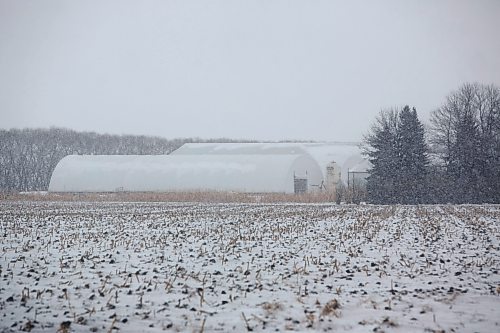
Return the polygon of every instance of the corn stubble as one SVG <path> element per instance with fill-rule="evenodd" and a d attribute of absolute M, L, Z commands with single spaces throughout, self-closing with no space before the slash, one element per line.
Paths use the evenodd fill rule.
<path fill-rule="evenodd" d="M 489 330 L 499 326 L 498 307 L 500 303 L 500 206 L 361 206 L 318 204 L 240 203 L 144 203 L 1 201 L 0 206 L 0 228 L 2 255 L 0 259 L 0 331 L 104 332 L 171 331 L 207 332 L 220 331 L 430 331 Z"/>

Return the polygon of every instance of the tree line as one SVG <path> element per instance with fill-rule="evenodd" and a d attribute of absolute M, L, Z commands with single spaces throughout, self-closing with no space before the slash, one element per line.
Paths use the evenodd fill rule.
<path fill-rule="evenodd" d="M 122 154 L 154 155 L 161 154 L 167 154 L 178 148 L 185 143 L 192 142 L 233 142 L 228 139 L 201 140 L 193 138 L 168 140 L 164 138 L 151 136 L 118 135 L 100 134 L 93 132 L 78 132 L 73 130 L 61 128 L 52 128 L 48 129 L 20 129 L 0 130 L 0 191 L 4 192 L 19 191 L 47 191 L 52 173 L 59 161 L 64 157 L 71 154 L 115 155 Z"/>
<path fill-rule="evenodd" d="M 500 88 L 493 85 L 484 85 L 476 83 L 467 83 L 449 95 L 441 107 L 432 112 L 429 126 L 425 129 L 414 107 L 405 106 L 381 111 L 364 139 L 364 151 L 372 165 L 366 184 L 366 200 L 371 203 L 386 204 L 457 203 L 500 203 Z M 99 134 L 92 132 L 82 132 L 61 128 L 44 129 L 22 129 L 0 130 L 0 191 L 40 191 L 47 190 L 53 170 L 63 157 L 72 154 L 140 154 L 167 154 L 189 142 L 242 142 L 228 139 L 203 140 L 190 138 L 169 140 L 161 137 Z"/>
<path fill-rule="evenodd" d="M 463 203 L 500 203 L 500 88 L 493 85 L 486 85 L 475 83 L 467 83 L 449 95 L 443 105 L 431 113 L 430 125 L 426 131 L 418 117 L 416 109 L 408 106 L 381 111 L 364 140 L 364 150 L 372 165 L 366 186 L 367 201 L 380 204 Z"/>

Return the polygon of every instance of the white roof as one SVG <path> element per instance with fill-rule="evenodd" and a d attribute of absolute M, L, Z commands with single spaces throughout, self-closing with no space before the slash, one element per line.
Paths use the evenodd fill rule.
<path fill-rule="evenodd" d="M 119 190 L 128 191 L 190 191 L 197 190 L 253 192 L 257 193 L 272 192 L 294 193 L 294 175 L 302 177 L 307 176 L 309 185 L 319 185 L 323 179 L 319 165 L 312 158 L 306 155 L 283 155 L 144 155 L 71 155 L 64 158 L 57 165 L 52 175 L 48 191 L 55 192 L 110 192 Z"/>
<path fill-rule="evenodd" d="M 295 154 L 306 154 L 307 152 L 303 144 L 297 143 L 187 143 L 171 153 L 171 155 L 205 155 L 209 154 L 224 155 L 257 155 L 268 154 L 272 155 Z"/>
<path fill-rule="evenodd" d="M 365 159 L 363 160 L 357 164 L 349 168 L 350 173 L 351 172 L 362 173 L 366 173 L 371 167 L 372 166 L 368 159 Z"/>
<path fill-rule="evenodd" d="M 272 154 L 276 155 L 283 154 L 307 154 L 314 158 L 319 165 L 325 178 L 326 178 L 326 166 L 334 161 L 341 170 L 341 178 L 347 182 L 347 171 L 355 167 L 358 169 L 365 167 L 365 171 L 371 166 L 362 155 L 359 143 L 325 143 L 188 143 L 171 153 L 171 155 L 209 155 L 214 154 L 235 155 L 256 154 L 263 155 Z"/>

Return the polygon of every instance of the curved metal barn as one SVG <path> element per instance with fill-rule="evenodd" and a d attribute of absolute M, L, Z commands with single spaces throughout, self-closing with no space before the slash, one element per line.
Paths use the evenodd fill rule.
<path fill-rule="evenodd" d="M 300 185 L 299 192 L 310 190 L 319 186 L 323 180 L 322 170 L 316 161 L 307 154 L 260 155 L 73 155 L 67 156 L 60 161 L 53 172 L 49 187 L 50 192 L 77 192 L 152 191 L 164 192 L 171 191 L 233 191 L 255 193 L 295 193 Z"/>
<path fill-rule="evenodd" d="M 337 173 L 340 172 L 339 176 L 344 183 L 348 184 L 348 171 L 355 169 L 359 172 L 366 172 L 370 168 L 370 164 L 362 154 L 359 144 L 355 143 L 337 143 L 320 142 L 316 143 L 187 143 L 171 153 L 171 155 L 271 155 L 304 154 L 311 156 L 319 165 L 323 173 L 323 177 L 326 182 L 329 176 L 327 170 L 330 165 L 334 162 L 339 170 L 334 171 Z"/>

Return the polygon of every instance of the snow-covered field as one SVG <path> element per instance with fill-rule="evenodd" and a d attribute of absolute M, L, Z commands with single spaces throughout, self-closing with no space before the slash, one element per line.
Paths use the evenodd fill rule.
<path fill-rule="evenodd" d="M 424 332 L 500 332 L 500 206 L 425 206 L 421 207 L 341 206 L 310 204 L 209 204 L 5 202 L 0 202 L 1 255 L 0 260 L 0 332 L 32 331 L 61 332 L 149 332 L 172 331 L 203 332 L 249 331 Z"/>

